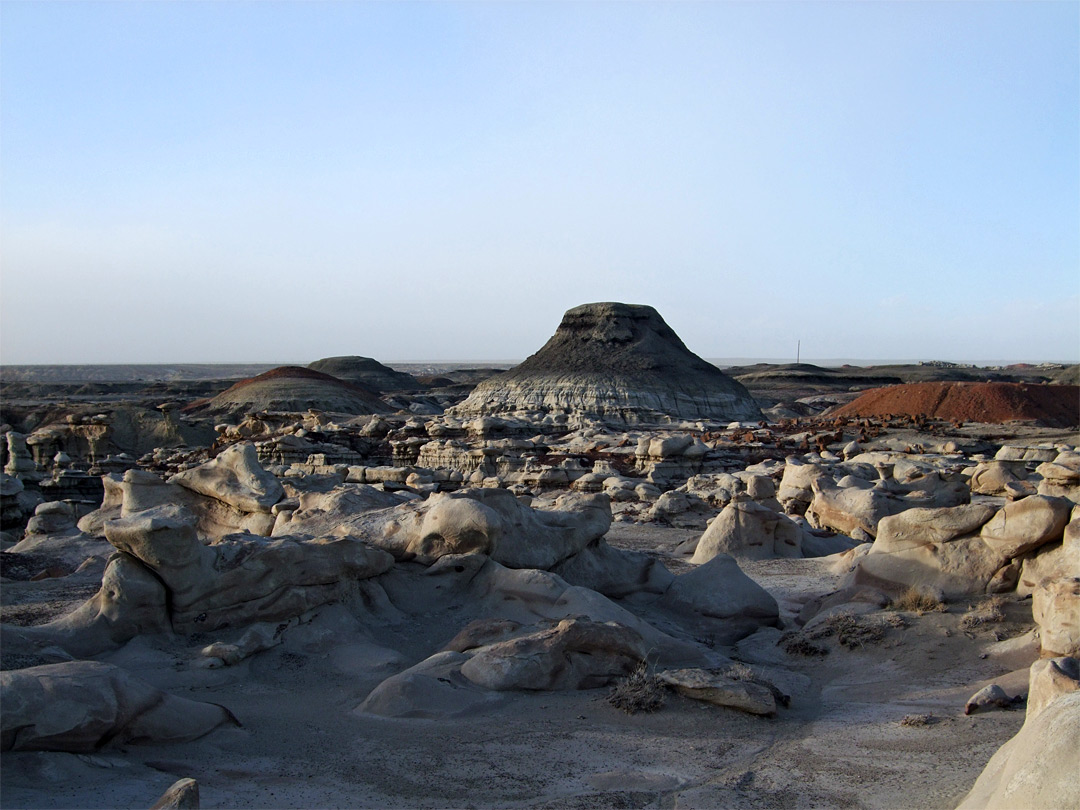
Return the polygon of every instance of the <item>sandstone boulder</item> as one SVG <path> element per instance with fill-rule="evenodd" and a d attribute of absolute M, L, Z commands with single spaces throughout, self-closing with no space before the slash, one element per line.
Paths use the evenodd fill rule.
<path fill-rule="evenodd" d="M 807 516 L 816 526 L 826 527 L 849 536 L 859 531 L 876 538 L 879 521 L 884 517 L 897 514 L 916 507 L 931 508 L 955 506 L 970 502 L 970 493 L 965 483 L 944 481 L 937 473 L 915 479 L 908 483 L 882 482 L 870 488 L 858 486 L 840 487 L 828 478 L 815 478 L 812 483 L 814 498 L 807 510 Z"/>
<path fill-rule="evenodd" d="M 1080 656 L 1080 578 L 1071 577 L 1044 583 L 1033 592 L 1032 610 L 1034 619 L 1040 630 L 1042 656 Z"/>
<path fill-rule="evenodd" d="M 972 471 L 970 478 L 971 493 L 989 495 L 1006 495 L 1008 486 L 1026 485 L 1030 486 L 1032 495 L 1036 489 L 1014 473 L 1015 462 L 998 461 L 994 460 L 979 463 Z"/>
<path fill-rule="evenodd" d="M 180 507 L 153 508 L 106 524 L 106 537 L 112 545 L 144 563 L 163 582 L 169 593 L 170 617 L 175 630 L 186 633 L 254 622 L 287 619 L 338 597 L 342 580 L 358 580 L 384 573 L 392 564 L 391 556 L 350 536 L 310 539 L 281 537 L 271 539 L 250 535 L 229 535 L 211 546 L 202 545 L 195 532 L 196 517 Z"/>
<path fill-rule="evenodd" d="M 743 496 L 729 503 L 712 522 L 699 540 L 691 561 L 696 564 L 707 562 L 718 554 L 726 554 L 739 559 L 755 560 L 782 557 L 802 557 L 803 528 L 788 517 Z"/>
<path fill-rule="evenodd" d="M 461 667 L 462 674 L 472 682 L 484 688 L 497 691 L 516 690 L 559 690 L 595 688 L 609 684 L 614 678 L 628 674 L 646 657 L 647 649 L 641 636 L 629 628 L 615 623 L 601 623 L 577 619 L 565 619 L 552 628 L 544 629 L 479 648 Z"/>
<path fill-rule="evenodd" d="M 1072 692 L 1057 698 L 1022 727 L 1020 731 L 994 754 L 957 810 L 1014 810 L 1018 808 L 1055 808 L 1076 807 L 1080 802 L 1080 781 L 1076 776 L 1076 753 L 1080 748 L 1080 692 Z"/>
<path fill-rule="evenodd" d="M 1026 703 L 1026 722 L 1030 722 L 1057 699 L 1063 695 L 1080 691 L 1080 660 L 1076 657 L 1059 657 L 1050 659 L 1042 659 L 1034 662 L 1030 669 L 1028 697 Z"/>
<path fill-rule="evenodd" d="M 1069 520 L 1072 503 L 1064 498 L 1035 495 L 1007 504 L 982 527 L 981 536 L 988 546 L 1005 557 L 1016 557 L 1045 544 L 1062 538 L 1064 529 Z"/>
<path fill-rule="evenodd" d="M 248 442 L 242 442 L 229 447 L 208 462 L 172 476 L 169 481 L 206 497 L 221 501 L 243 512 L 258 512 L 269 513 L 272 506 L 285 495 L 281 483 L 261 466 L 254 445 Z"/>
<path fill-rule="evenodd" d="M 182 699 L 161 691 L 115 666 L 91 661 L 78 661 L 0 672 L 0 700 L 3 704 L 1 749 L 5 751 L 26 751 L 30 750 L 92 752 L 107 744 L 156 743 L 184 742 L 203 736 L 224 723 L 236 721 L 230 712 L 221 706 Z"/>
<path fill-rule="evenodd" d="M 199 810 L 200 804 L 200 796 L 198 782 L 192 778 L 183 778 L 178 780 L 151 806 L 150 810 Z"/>
<path fill-rule="evenodd" d="M 569 493 L 556 499 L 549 509 L 534 509 L 525 505 L 506 489 L 481 488 L 433 494 L 425 500 L 406 503 L 394 507 L 340 515 L 333 533 L 354 535 L 390 552 L 399 560 L 416 560 L 429 564 L 442 556 L 480 551 L 508 567 L 547 569 L 580 552 L 607 532 L 612 520 L 609 498 L 602 494 Z M 296 534 L 308 533 L 308 519 L 315 519 L 314 527 L 326 527 L 325 516 L 301 509 L 277 530 Z"/>
<path fill-rule="evenodd" d="M 959 506 L 935 508 L 913 508 L 897 514 L 883 517 L 878 524 L 878 532 L 874 544 L 874 553 L 893 553 L 929 544 L 939 544 L 978 530 L 997 513 L 997 509 L 991 504 L 967 504 Z"/>
<path fill-rule="evenodd" d="M 4 626 L 4 644 L 27 651 L 56 646 L 77 657 L 89 657 L 119 646 L 139 635 L 169 632 L 171 628 L 166 606 L 166 591 L 159 579 L 137 560 L 122 552 L 113 554 L 106 566 L 99 591 L 76 610 L 51 622 L 30 627 Z"/>
<path fill-rule="evenodd" d="M 1072 453 L 1066 454 L 1062 453 L 1054 462 L 1045 462 L 1039 465 L 1035 471 L 1041 478 L 1038 487 L 1038 493 L 1042 495 L 1065 497 L 1074 503 L 1080 504 L 1080 454 Z"/>
<path fill-rule="evenodd" d="M 774 598 L 743 572 L 733 558 L 725 554 L 719 554 L 690 572 L 678 575 L 656 605 L 660 609 L 676 614 L 684 619 L 693 617 L 702 633 L 720 645 L 731 644 L 764 626 L 775 626 L 779 618 L 779 608 Z"/>
<path fill-rule="evenodd" d="M 738 709 L 755 715 L 772 715 L 776 713 L 776 701 L 771 691 L 764 686 L 748 681 L 731 679 L 707 670 L 693 668 L 689 669 L 667 670 L 658 674 L 658 679 L 684 696 L 721 706 Z"/>
<path fill-rule="evenodd" d="M 613 548 L 601 538 L 577 553 L 557 564 L 551 570 L 571 584 L 588 588 L 612 598 L 622 598 L 636 593 L 663 594 L 674 580 L 674 575 L 657 559 L 645 553 L 628 551 Z"/>

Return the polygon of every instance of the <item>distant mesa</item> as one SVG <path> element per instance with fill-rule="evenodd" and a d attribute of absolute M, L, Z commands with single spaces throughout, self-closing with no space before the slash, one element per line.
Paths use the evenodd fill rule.
<path fill-rule="evenodd" d="M 589 415 L 611 422 L 628 424 L 657 423 L 678 419 L 721 421 L 762 419 L 760 409 L 746 388 L 686 348 L 682 341 L 653 307 L 618 303 L 591 303 L 567 310 L 555 334 L 539 351 L 511 370 L 480 383 L 466 400 L 452 410 L 462 416 L 521 412 Z"/>
<path fill-rule="evenodd" d="M 999 423 L 1014 421 L 1030 421 L 1046 427 L 1071 428 L 1080 424 L 1080 385 L 1050 385 L 1000 382 L 926 382 L 892 386 L 869 390 L 851 402 L 829 413 L 838 416 L 916 416 L 968 422 Z"/>
<path fill-rule="evenodd" d="M 293 366 L 283 366 L 237 383 L 210 400 L 209 409 L 216 411 L 247 411 L 303 412 L 310 409 L 355 415 L 391 412 L 393 409 L 365 388 L 312 369 Z"/>
<path fill-rule="evenodd" d="M 377 393 L 425 390 L 425 386 L 412 376 L 406 373 L 397 371 L 369 357 L 357 356 L 341 356 L 321 359 L 309 364 L 307 368 L 349 382 L 356 383 Z"/>

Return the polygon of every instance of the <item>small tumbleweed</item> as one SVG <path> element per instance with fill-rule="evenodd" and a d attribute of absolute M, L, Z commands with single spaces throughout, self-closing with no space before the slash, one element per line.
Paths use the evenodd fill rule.
<path fill-rule="evenodd" d="M 925 592 L 913 586 L 889 604 L 889 609 L 916 613 L 920 616 L 930 612 L 945 612 L 947 608 L 943 601 L 935 595 Z"/>

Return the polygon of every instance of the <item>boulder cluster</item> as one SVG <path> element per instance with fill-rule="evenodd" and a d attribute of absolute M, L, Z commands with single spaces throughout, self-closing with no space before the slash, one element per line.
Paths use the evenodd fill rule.
<path fill-rule="evenodd" d="M 1032 665 L 1024 728 L 990 762 L 962 807 L 1014 806 L 1023 785 L 1039 785 L 1020 802 L 1066 806 L 1078 798 L 1071 775 L 1080 724 L 1080 456 L 1075 443 L 1057 440 L 996 443 L 977 435 L 903 434 L 874 419 L 766 423 L 747 390 L 690 352 L 652 308 L 617 304 L 590 304 L 568 311 L 555 336 L 525 363 L 480 385 L 454 407 L 392 408 L 381 396 L 425 391 L 368 358 L 336 358 L 243 381 L 182 416 L 164 407 L 148 436 L 169 438 L 139 456 L 116 457 L 106 445 L 119 428 L 108 419 L 78 418 L 52 433 L 6 431 L 1 482 L 4 578 L 11 594 L 68 592 L 64 608 L 0 624 L 2 750 L 90 752 L 112 744 L 185 742 L 242 721 L 227 707 L 170 694 L 101 659 L 142 638 L 180 650 L 190 670 L 226 670 L 271 649 L 333 607 L 363 627 L 400 629 L 398 647 L 378 649 L 379 682 L 349 708 L 364 718 L 464 718 L 505 703 L 516 691 L 561 692 L 610 686 L 647 672 L 652 688 L 758 715 L 775 715 L 791 698 L 767 678 L 736 665 L 738 649 L 772 665 L 785 654 L 824 655 L 815 639 L 869 631 L 855 620 L 891 605 L 947 606 L 984 598 L 1030 598 Z M 763 564 L 808 565 L 814 557 L 837 578 L 830 590 L 780 601 L 753 577 Z M 1013 700 L 997 684 L 973 695 L 968 712 L 1011 706 Z M 642 548 L 650 530 L 678 531 L 678 540 L 665 547 Z M 447 631 L 437 643 L 408 631 L 421 626 Z M 201 408 L 218 422 L 205 432 L 190 416 Z M 197 803 L 198 787 L 181 780 L 174 793 Z M 869 628 L 880 635 L 904 626 L 899 620 Z"/>

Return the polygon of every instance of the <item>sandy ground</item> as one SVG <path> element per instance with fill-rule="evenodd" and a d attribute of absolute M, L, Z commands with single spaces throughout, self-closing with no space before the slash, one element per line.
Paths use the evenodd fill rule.
<path fill-rule="evenodd" d="M 791 656 L 776 645 L 782 630 L 766 629 L 726 651 L 791 695 L 791 706 L 768 719 L 671 695 L 658 713 L 627 715 L 606 703 L 607 689 L 565 693 L 503 693 L 480 713 L 456 720 L 388 720 L 353 711 L 381 680 L 439 649 L 472 617 L 467 609 L 418 615 L 397 626 L 372 623 L 357 604 L 328 606 L 309 624 L 290 631 L 284 644 L 224 670 L 196 668 L 196 653 L 209 639 L 140 638 L 103 657 L 178 695 L 226 705 L 242 720 L 243 728 L 222 728 L 193 743 L 107 748 L 96 754 L 12 753 L 3 755 L 0 803 L 4 807 L 147 808 L 180 776 L 199 780 L 203 807 L 376 807 L 951 808 L 964 796 L 993 752 L 1021 727 L 1022 709 L 963 716 L 964 701 L 993 678 L 1011 692 L 1026 691 L 1026 667 L 1034 657 L 1031 648 L 1009 655 L 996 654 L 998 638 L 1019 637 L 1031 628 L 1030 602 L 1010 597 L 1006 621 L 965 632 L 960 624 L 965 605 L 951 605 L 949 613 L 905 614 L 906 627 L 889 629 L 882 642 L 848 650 L 831 637 L 815 642 L 830 650 L 824 657 Z M 837 579 L 823 560 L 765 560 L 743 568 L 776 596 L 790 629 L 790 618 L 807 599 L 833 590 Z M 616 523 L 608 540 L 622 548 L 649 549 L 676 570 L 684 564 L 669 553 L 694 531 Z M 901 725 L 905 715 L 932 715 L 928 725 Z"/>

